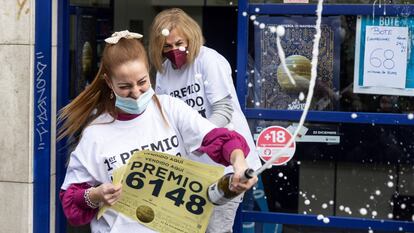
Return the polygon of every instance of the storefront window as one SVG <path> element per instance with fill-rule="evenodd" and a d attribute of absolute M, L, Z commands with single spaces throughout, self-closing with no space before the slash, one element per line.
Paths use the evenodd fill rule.
<path fill-rule="evenodd" d="M 311 74 L 311 64 L 314 33 L 315 16 L 279 16 L 259 15 L 250 17 L 251 35 L 249 39 L 250 55 L 248 62 L 248 94 L 247 107 L 281 110 L 303 110 L 305 103 L 303 96 L 306 96 Z M 397 113 L 409 113 L 414 111 L 414 104 L 413 93 L 405 93 L 400 89 L 386 88 L 382 91 L 363 93 L 355 89 L 355 74 L 361 77 L 364 67 L 355 61 L 356 53 L 355 48 L 361 45 L 364 41 L 356 41 L 356 35 L 361 34 L 357 26 L 358 16 L 324 16 L 322 22 L 322 31 L 319 49 L 317 77 L 311 106 L 311 110 L 326 111 Z M 281 43 L 286 59 L 286 64 L 297 84 L 293 85 L 290 81 L 287 74 L 283 68 L 276 45 L 277 33 L 271 31 L 279 25 L 284 25 L 286 33 L 281 39 Z M 408 58 L 407 88 L 410 84 L 412 66 Z M 385 23 L 396 17 L 379 16 L 376 20 Z M 412 23 L 412 16 L 399 16 L 397 20 L 405 20 Z M 405 46 L 412 47 L 412 40 L 405 40 Z M 357 59 L 363 59 L 364 52 L 360 52 Z M 371 21 L 368 15 L 364 21 Z M 360 67 L 356 70 L 355 63 Z M 379 59 L 372 55 L 372 59 Z M 410 25 L 408 30 L 412 30 Z M 362 91 L 366 90 L 361 87 Z M 411 86 L 408 90 L 412 90 Z"/>
<path fill-rule="evenodd" d="M 414 185 L 413 181 L 414 167 L 414 156 L 413 127 L 384 125 L 334 124 L 317 124 L 305 123 L 302 136 L 296 140 L 296 151 L 293 159 L 283 166 L 275 166 L 264 171 L 261 176 L 262 186 L 254 191 L 254 201 L 246 201 L 246 207 L 255 210 L 261 210 L 260 202 L 266 203 L 269 211 L 274 212 L 329 216 L 354 217 L 372 219 L 412 221 L 414 214 Z M 267 121 L 252 121 L 252 130 L 256 136 L 266 127 L 276 125 L 289 129 L 295 122 Z"/>

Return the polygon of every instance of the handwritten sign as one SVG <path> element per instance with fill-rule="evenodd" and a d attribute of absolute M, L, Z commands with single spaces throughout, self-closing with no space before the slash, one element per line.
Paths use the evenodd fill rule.
<path fill-rule="evenodd" d="M 408 39 L 409 38 L 408 31 L 408 27 L 371 26 L 366 27 L 365 45 L 363 74 L 364 78 L 363 86 L 370 87 L 382 87 L 405 88 L 406 84 L 407 61 Z"/>
<path fill-rule="evenodd" d="M 158 152 L 148 151 L 135 152 L 126 166 L 119 168 L 113 172 L 114 183 L 122 183 L 122 190 L 121 199 L 114 205 L 110 207 L 103 207 L 97 217 L 101 216 L 106 208 L 111 208 L 121 213 L 156 231 L 162 232 L 179 233 L 204 233 L 207 227 L 210 216 L 213 210 L 213 204 L 207 200 L 207 191 L 208 186 L 221 177 L 224 171 L 223 167 L 209 165 Z"/>

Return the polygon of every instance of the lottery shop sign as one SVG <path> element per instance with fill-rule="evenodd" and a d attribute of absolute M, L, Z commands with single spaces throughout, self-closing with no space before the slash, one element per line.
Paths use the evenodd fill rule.
<path fill-rule="evenodd" d="M 122 192 L 121 199 L 109 208 L 116 210 L 158 232 L 181 233 L 204 233 L 207 227 L 209 219 L 213 209 L 213 204 L 207 200 L 207 190 L 208 186 L 220 178 L 224 171 L 223 167 L 209 165 L 196 162 L 172 155 L 158 152 L 148 151 L 140 151 L 133 154 L 126 167 L 121 167 L 122 179 Z M 118 173 L 114 174 L 114 180 L 119 180 Z"/>
<path fill-rule="evenodd" d="M 289 145 L 286 144 L 292 139 L 292 134 L 286 129 L 282 127 L 278 126 L 271 126 L 261 131 L 256 141 L 256 148 L 261 159 L 265 162 L 269 160 L 276 154 L 278 158 L 271 164 L 275 166 L 286 164 L 289 160 L 290 161 L 294 154 L 296 147 L 295 140 Z"/>

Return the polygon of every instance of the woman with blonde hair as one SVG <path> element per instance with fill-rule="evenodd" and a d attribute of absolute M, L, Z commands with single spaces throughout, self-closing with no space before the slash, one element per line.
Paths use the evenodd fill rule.
<path fill-rule="evenodd" d="M 232 165 L 235 170 L 235 177 L 232 182 L 231 189 L 241 193 L 252 187 L 257 180 L 257 176 L 247 181 L 240 179 L 244 170 L 248 167 L 244 158 L 249 151 L 248 145 L 241 135 L 223 128 L 217 128 L 194 111 L 182 101 L 167 95 L 155 95 L 150 83 L 149 66 L 146 52 L 142 44 L 138 39 L 143 36 L 139 34 L 122 31 L 113 34 L 111 38 L 105 39 L 107 43 L 103 52 L 100 68 L 93 82 L 78 96 L 61 111 L 58 118 L 61 126 L 59 138 L 68 137 L 75 138 L 76 147 L 70 156 L 65 178 L 60 194 L 63 210 L 70 224 L 75 225 L 90 224 L 92 232 L 126 233 L 131 232 L 154 232 L 153 230 L 126 216 L 111 209 L 107 210 L 99 220 L 95 218 L 99 205 L 112 205 L 120 198 L 122 187 L 111 183 L 112 171 L 126 164 L 134 152 L 147 149 L 184 157 L 191 159 L 190 152 L 205 153 L 213 160 L 224 165 Z"/>
<path fill-rule="evenodd" d="M 241 110 L 233 83 L 230 64 L 224 57 L 214 50 L 203 45 L 204 41 L 201 29 L 197 23 L 181 9 L 173 8 L 160 12 L 154 19 L 150 30 L 149 49 L 150 60 L 157 71 L 156 78 L 156 94 L 167 94 L 181 99 L 218 127 L 226 127 L 242 134 L 247 141 L 251 150 L 246 160 L 251 168 L 258 169 L 261 165 L 260 160 L 254 149 L 255 145 L 246 119 Z M 212 233 L 231 232 L 236 212 L 242 197 L 241 196 L 222 206 L 215 207 L 207 232 Z M 231 172 L 231 167 L 227 167 L 225 172 Z"/>

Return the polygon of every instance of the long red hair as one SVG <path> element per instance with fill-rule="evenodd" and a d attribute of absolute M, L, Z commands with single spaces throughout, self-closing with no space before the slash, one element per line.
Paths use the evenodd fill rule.
<path fill-rule="evenodd" d="M 112 77 L 112 71 L 117 67 L 128 62 L 138 60 L 145 63 L 148 70 L 150 69 L 147 54 L 144 47 L 140 41 L 136 39 L 131 39 L 121 38 L 117 44 L 106 44 L 103 52 L 99 70 L 92 83 L 83 90 L 74 100 L 59 111 L 58 118 L 58 123 L 59 127 L 58 134 L 58 140 L 59 140 L 67 136 L 73 141 L 79 141 L 76 137 L 80 136 L 83 129 L 87 126 L 100 115 L 104 113 L 110 114 L 115 121 L 118 115 L 118 111 L 115 105 L 115 98 L 111 98 L 112 91 L 107 84 L 105 80 L 104 75 L 108 77 Z M 161 112 L 163 114 L 161 106 L 158 99 L 155 94 L 153 98 Z M 166 124 L 165 116 L 163 115 L 164 120 Z"/>

